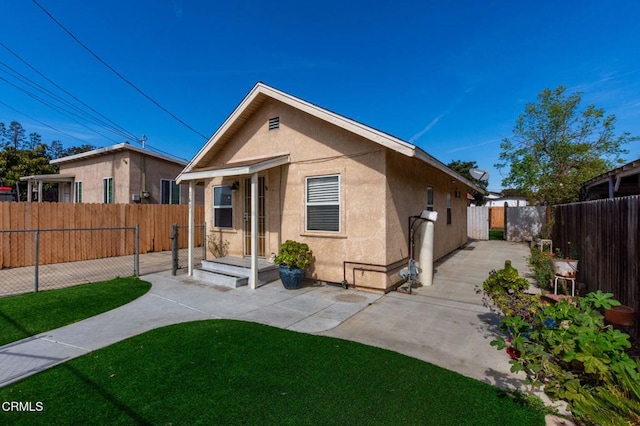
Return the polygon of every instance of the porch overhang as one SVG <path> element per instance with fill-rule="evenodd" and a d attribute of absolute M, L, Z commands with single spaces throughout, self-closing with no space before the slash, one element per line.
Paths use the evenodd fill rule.
<path fill-rule="evenodd" d="M 251 210 L 250 214 L 251 236 L 251 270 L 249 278 L 249 286 L 253 289 L 257 288 L 258 280 L 258 199 L 258 174 L 263 171 L 291 163 L 289 153 L 275 156 L 253 159 L 204 168 L 196 169 L 181 173 L 176 179 L 176 183 L 189 183 L 189 214 L 188 275 L 193 277 L 194 208 L 194 189 L 197 182 L 218 177 L 251 175 Z"/>
<path fill-rule="evenodd" d="M 42 202 L 43 188 L 43 184 L 48 183 L 67 183 L 72 184 L 75 180 L 75 174 L 44 174 L 42 175 L 33 175 L 20 177 L 20 181 L 27 182 L 27 202 L 31 202 L 34 190 L 34 185 L 37 185 L 38 202 Z"/>
<path fill-rule="evenodd" d="M 200 181 L 217 177 L 223 177 L 245 175 L 251 175 L 276 167 L 290 163 L 290 154 L 281 154 L 283 155 L 274 156 L 266 158 L 254 159 L 232 163 L 228 163 L 224 165 L 195 169 L 191 171 L 182 173 L 177 177 L 176 182 L 181 183 L 188 181 Z"/>
<path fill-rule="evenodd" d="M 75 178 L 75 174 L 46 174 L 42 175 L 36 175 L 26 176 L 20 177 L 20 181 L 40 181 L 44 183 L 73 182 Z"/>

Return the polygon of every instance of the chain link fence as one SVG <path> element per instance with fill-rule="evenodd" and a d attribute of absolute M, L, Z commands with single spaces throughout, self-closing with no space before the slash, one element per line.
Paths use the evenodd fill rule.
<path fill-rule="evenodd" d="M 61 288 L 85 283 L 101 281 L 127 276 L 138 275 L 140 270 L 138 245 L 139 241 L 138 228 L 139 227 L 101 228 L 41 229 L 37 230 L 0 230 L 0 296 L 5 296 L 37 291 Z M 165 261 L 168 266 L 164 269 L 169 269 L 170 265 Z"/>
<path fill-rule="evenodd" d="M 172 228 L 172 274 L 176 275 L 179 270 L 185 271 L 188 266 L 188 248 L 178 248 L 187 246 L 188 234 L 188 225 L 180 225 L 174 224 Z M 194 267 L 201 265 L 201 261 L 206 259 L 207 244 L 206 227 L 206 223 L 194 225 L 194 249 L 193 253 L 194 259 Z"/>

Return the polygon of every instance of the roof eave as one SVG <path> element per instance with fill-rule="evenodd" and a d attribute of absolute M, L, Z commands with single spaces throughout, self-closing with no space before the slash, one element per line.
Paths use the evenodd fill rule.
<path fill-rule="evenodd" d="M 430 155 L 420 148 L 415 146 L 415 157 L 428 164 L 447 174 L 453 178 L 461 182 L 469 187 L 474 190 L 484 195 L 486 191 L 469 180 L 448 167 L 446 165 Z"/>
<path fill-rule="evenodd" d="M 234 166 L 233 163 L 227 165 L 227 166 L 211 170 L 198 170 L 187 172 L 184 171 L 175 179 L 178 184 L 188 181 L 200 181 L 205 179 L 209 179 L 217 177 L 223 177 L 249 175 L 290 163 L 290 157 L 288 154 L 272 158 L 257 160 L 255 163 L 241 166 Z"/>

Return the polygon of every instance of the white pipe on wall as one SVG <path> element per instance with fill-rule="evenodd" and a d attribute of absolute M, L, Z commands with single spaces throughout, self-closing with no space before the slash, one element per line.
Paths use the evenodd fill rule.
<path fill-rule="evenodd" d="M 433 257 L 434 233 L 435 223 L 430 220 L 426 220 L 421 224 L 420 228 L 419 251 L 418 264 L 421 271 L 418 275 L 418 280 L 425 286 L 431 286 L 433 283 Z"/>

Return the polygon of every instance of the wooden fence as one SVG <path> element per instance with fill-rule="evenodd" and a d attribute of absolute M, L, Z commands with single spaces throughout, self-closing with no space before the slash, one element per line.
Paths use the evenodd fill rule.
<path fill-rule="evenodd" d="M 173 224 L 188 225 L 188 205 L 95 204 L 0 202 L 0 268 L 24 267 L 34 265 L 34 232 L 14 232 L 26 230 L 41 230 L 41 234 L 47 234 L 46 244 L 50 249 L 42 252 L 39 264 L 69 262 L 132 254 L 134 250 L 133 231 L 125 229 L 139 226 L 139 254 L 171 250 L 171 233 Z M 195 210 L 195 224 L 204 224 L 204 206 L 198 205 Z M 79 231 L 98 228 L 123 228 L 119 230 L 87 231 Z M 201 232 L 196 232 L 196 245 L 201 245 L 203 237 Z M 65 231 L 43 232 L 52 229 Z"/>
<path fill-rule="evenodd" d="M 586 284 L 589 291 L 600 290 L 611 293 L 623 304 L 640 311 L 640 196 L 627 197 L 555 206 L 553 208 L 553 245 L 567 255 L 575 248 L 579 254 L 578 281 Z"/>

